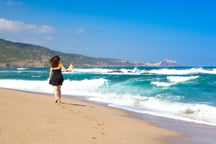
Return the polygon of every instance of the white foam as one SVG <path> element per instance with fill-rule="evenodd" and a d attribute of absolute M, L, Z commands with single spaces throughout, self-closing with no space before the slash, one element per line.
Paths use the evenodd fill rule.
<path fill-rule="evenodd" d="M 131 101 L 134 101 L 135 105 L 124 105 L 122 104 L 120 105 L 117 103 L 110 104 L 110 106 L 124 109 L 137 112 L 139 113 L 148 114 L 174 119 L 192 122 L 204 124 L 212 125 L 216 126 L 216 116 L 215 118 L 216 112 L 216 107 L 202 104 L 182 103 L 177 102 L 169 101 L 153 98 L 146 98 L 143 100 L 139 100 L 137 103 L 135 100 L 131 100 L 130 104 L 134 103 Z M 128 104 L 128 99 L 126 103 Z"/>
<path fill-rule="evenodd" d="M 188 81 L 199 78 L 199 76 L 169 76 L 167 77 L 168 81 L 169 82 L 154 81 L 150 83 L 153 85 L 155 85 L 161 87 L 161 86 L 163 87 L 167 87 L 180 83 Z"/>
<path fill-rule="evenodd" d="M 100 79 L 95 79 L 87 80 L 89 79 L 79 81 L 75 81 L 65 80 L 62 87 L 62 94 L 73 95 L 91 95 L 95 93 L 99 87 L 106 84 L 107 80 L 106 80 L 102 78 L 98 78 Z M 50 85 L 49 85 L 48 81 L 43 81 L 25 80 L 0 80 L 0 87 L 5 88 L 20 90 L 36 92 L 49 93 L 53 93 L 53 87 Z"/>
<path fill-rule="evenodd" d="M 0 80 L 0 87 L 5 88 L 13 89 L 17 90 L 21 90 L 34 92 L 51 93 L 53 92 L 53 88 L 48 84 L 48 81 L 41 81 L 25 80 Z"/>
<path fill-rule="evenodd" d="M 196 79 L 200 76 L 168 76 L 167 78 L 170 82 L 175 83 L 183 82 L 195 79 Z"/>
<path fill-rule="evenodd" d="M 216 74 L 216 69 L 208 70 L 209 69 L 197 68 L 181 69 L 169 69 L 165 68 L 163 69 L 159 69 L 151 70 L 148 72 L 154 74 L 169 75 L 182 75 L 197 74 L 201 73 L 208 74 Z"/>
<path fill-rule="evenodd" d="M 26 70 L 28 68 L 18 68 L 16 69 L 21 71 L 23 70 Z"/>
<path fill-rule="evenodd" d="M 134 67 L 136 68 L 119 68 L 121 69 L 115 68 L 75 68 L 73 72 L 76 73 L 89 73 L 106 74 L 137 74 L 151 74 L 168 75 L 183 75 L 200 74 L 200 73 L 207 74 L 216 74 L 216 68 L 212 69 L 202 68 L 186 68 L 182 69 L 176 68 L 178 69 L 172 68 L 167 68 L 155 69 L 149 70 L 144 68 L 140 68 Z"/>
<path fill-rule="evenodd" d="M 155 85 L 160 87 L 160 86 L 164 87 L 168 87 L 177 83 L 167 82 L 162 82 L 154 81 L 156 82 L 151 82 L 151 84 Z"/>
<path fill-rule="evenodd" d="M 76 70 L 75 68 L 73 72 L 78 73 L 108 73 L 106 72 L 110 71 L 110 69 L 102 68 L 76 68 Z"/>

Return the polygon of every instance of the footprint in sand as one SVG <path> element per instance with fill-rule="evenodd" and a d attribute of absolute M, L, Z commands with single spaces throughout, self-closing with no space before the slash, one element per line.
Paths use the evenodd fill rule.
<path fill-rule="evenodd" d="M 80 115 L 81 112 L 79 111 L 75 111 L 71 108 L 69 106 L 69 109 L 67 105 L 62 103 L 60 106 L 64 109 L 68 109 L 72 115 L 73 114 Z"/>
<path fill-rule="evenodd" d="M 103 125 L 104 127 L 104 122 L 102 122 L 93 117 L 89 115 L 85 115 L 84 117 L 86 120 L 94 122 L 96 125 L 95 127 L 92 127 L 97 130 L 99 134 L 103 136 L 107 135 L 107 133 L 105 131 Z M 68 106 L 63 104 L 59 105 L 64 109 L 68 109 L 72 115 L 73 114 L 79 115 L 82 113 L 80 111 L 76 111 L 70 108 L 68 108 Z M 93 135 L 92 139 L 95 140 L 98 138 L 94 136 Z"/>

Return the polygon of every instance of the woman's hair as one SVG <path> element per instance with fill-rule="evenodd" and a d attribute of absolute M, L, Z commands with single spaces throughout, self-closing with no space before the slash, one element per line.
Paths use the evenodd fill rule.
<path fill-rule="evenodd" d="M 57 56 L 53 56 L 50 60 L 50 65 L 53 69 L 54 68 L 58 67 L 60 61 L 60 57 L 56 55 Z"/>

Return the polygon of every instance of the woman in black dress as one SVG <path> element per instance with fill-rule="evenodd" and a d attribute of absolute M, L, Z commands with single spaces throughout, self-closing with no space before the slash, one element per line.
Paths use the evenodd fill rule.
<path fill-rule="evenodd" d="M 65 69 L 64 65 L 61 63 L 60 62 L 60 57 L 58 56 L 53 56 L 50 60 L 50 67 L 49 80 L 49 84 L 53 85 L 54 89 L 55 100 L 56 104 L 57 102 L 61 103 L 61 87 L 63 83 L 64 79 L 62 74 L 62 70 L 66 72 L 72 72 L 74 67 L 71 67 L 70 65 L 70 69 Z"/>

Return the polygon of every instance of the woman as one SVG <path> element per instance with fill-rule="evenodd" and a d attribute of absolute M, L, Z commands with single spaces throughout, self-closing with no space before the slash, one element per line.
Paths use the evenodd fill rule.
<path fill-rule="evenodd" d="M 64 65 L 61 63 L 60 62 L 60 57 L 56 55 L 57 56 L 53 56 L 50 60 L 50 67 L 49 80 L 49 84 L 53 85 L 54 89 L 55 101 L 55 103 L 61 103 L 61 87 L 63 83 L 64 79 L 61 71 L 69 72 L 73 71 L 74 67 L 75 66 L 70 66 L 70 69 L 65 69 Z"/>

